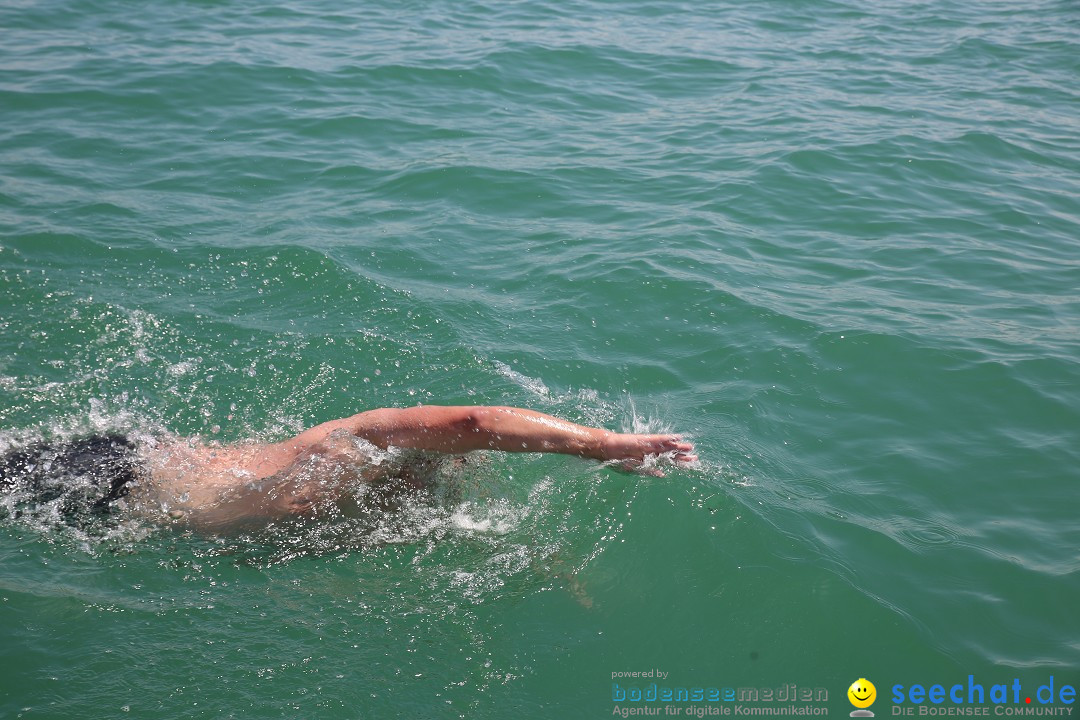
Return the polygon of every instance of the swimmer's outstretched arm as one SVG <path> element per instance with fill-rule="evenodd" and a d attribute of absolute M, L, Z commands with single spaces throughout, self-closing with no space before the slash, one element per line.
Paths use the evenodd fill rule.
<path fill-rule="evenodd" d="M 672 434 L 627 434 L 583 426 L 541 412 L 511 407 L 479 406 L 419 406 L 402 409 L 378 409 L 317 425 L 283 444 L 297 453 L 320 443 L 331 433 L 343 429 L 382 448 L 391 446 L 429 450 L 454 454 L 490 449 L 511 452 L 551 452 L 601 460 L 641 460 L 648 455 L 672 453 L 675 461 L 684 463 L 696 460 L 693 445 Z"/>

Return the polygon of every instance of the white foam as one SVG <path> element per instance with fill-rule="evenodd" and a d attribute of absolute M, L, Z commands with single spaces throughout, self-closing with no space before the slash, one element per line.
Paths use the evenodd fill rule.
<path fill-rule="evenodd" d="M 481 505 L 473 502 L 465 502 L 456 507 L 449 519 L 455 528 L 472 532 L 504 535 L 515 529 L 527 514 L 527 508 L 511 504 L 508 500 L 502 498 L 489 501 Z"/>

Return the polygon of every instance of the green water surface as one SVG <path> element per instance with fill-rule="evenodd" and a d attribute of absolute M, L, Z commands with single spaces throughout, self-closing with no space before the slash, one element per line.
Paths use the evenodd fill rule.
<path fill-rule="evenodd" d="M 95 530 L 0 514 L 0 718 L 611 718 L 614 672 L 665 671 L 668 686 L 826 688 L 829 717 L 847 716 L 849 684 L 864 677 L 878 685 L 877 717 L 892 715 L 892 687 L 966 682 L 1080 685 L 1080 251 L 1080 11 L 1074 2 L 702 2 L 582 0 L 419 2 L 49 0 L 6 3 L 0 18 L 0 445 L 110 430 L 141 436 L 173 432 L 216 440 L 279 439 L 308 425 L 381 405 L 516 404 L 615 429 L 677 429 L 697 443 L 701 465 L 659 478 L 630 475 L 568 457 L 487 456 L 430 494 L 359 520 L 277 527 L 243 536 L 195 536 L 132 522 Z"/>

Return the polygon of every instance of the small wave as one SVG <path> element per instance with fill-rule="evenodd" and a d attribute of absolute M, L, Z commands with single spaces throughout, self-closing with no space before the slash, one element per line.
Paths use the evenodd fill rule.
<path fill-rule="evenodd" d="M 960 534 L 944 524 L 925 519 L 907 518 L 899 518 L 890 523 L 891 534 L 906 546 L 913 549 L 925 549 L 956 544 L 960 538 Z"/>
<path fill-rule="evenodd" d="M 494 364 L 497 371 L 502 375 L 538 397 L 547 400 L 551 399 L 551 391 L 543 381 L 539 379 L 530 377 L 514 370 L 508 365 L 495 359 Z"/>

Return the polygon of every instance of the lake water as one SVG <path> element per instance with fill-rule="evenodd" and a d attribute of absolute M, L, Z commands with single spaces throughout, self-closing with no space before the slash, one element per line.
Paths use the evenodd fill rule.
<path fill-rule="evenodd" d="M 228 537 L 190 535 L 131 522 L 93 532 L 8 514 L 0 522 L 0 716 L 35 718 L 603 718 L 618 708 L 666 705 L 615 699 L 630 687 L 825 688 L 831 717 L 848 714 L 847 686 L 860 677 L 878 685 L 877 717 L 892 714 L 893 685 L 1021 682 L 1023 694 L 1080 683 L 1080 10 L 1075 2 L 613 2 L 598 0 L 420 2 L 49 0 L 5 3 L 0 22 L 0 444 L 112 430 L 139 436 L 173 432 L 217 440 L 280 439 L 304 426 L 374 407 L 422 404 L 517 404 L 612 429 L 677 429 L 697 442 L 701 464 L 660 478 L 629 475 L 570 457 L 484 456 L 425 495 L 348 522 L 311 523 Z M 665 703 L 682 715 L 735 702 Z"/>

